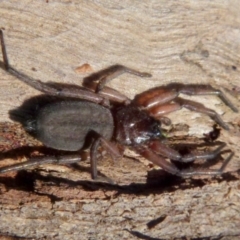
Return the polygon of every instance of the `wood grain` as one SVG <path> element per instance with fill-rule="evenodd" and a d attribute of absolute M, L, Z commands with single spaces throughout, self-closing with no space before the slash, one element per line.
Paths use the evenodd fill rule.
<path fill-rule="evenodd" d="M 240 60 L 239 2 L 235 0 L 223 1 L 156 1 L 101 1 L 34 1 L 30 0 L 16 1 L 0 1 L 0 26 L 4 31 L 8 54 L 11 65 L 28 75 L 45 82 L 51 81 L 81 85 L 83 78 L 93 72 L 117 63 L 143 71 L 152 73 L 153 77 L 149 79 L 142 79 L 126 74 L 111 82 L 110 85 L 130 97 L 147 89 L 172 82 L 210 84 L 223 90 L 240 110 L 240 86 L 239 82 Z M 114 185 L 90 181 L 89 162 L 85 161 L 73 167 L 47 165 L 31 170 L 18 173 L 11 173 L 0 176 L 0 234 L 8 239 L 15 237 L 44 239 L 144 239 L 203 238 L 239 239 L 240 231 L 240 194 L 240 146 L 240 115 L 233 112 L 215 97 L 202 96 L 192 98 L 219 112 L 230 127 L 230 131 L 222 131 L 218 141 L 224 141 L 235 154 L 223 177 L 182 179 L 167 175 L 127 149 L 124 159 L 114 164 L 106 159 L 99 162 L 99 170 L 116 181 Z M 26 99 L 40 93 L 18 81 L 0 68 L 0 131 L 1 165 L 25 160 L 28 155 L 26 151 L 14 151 L 10 154 L 7 150 L 27 146 L 25 150 L 39 144 L 24 133 L 20 126 L 10 121 L 8 111 L 20 105 Z M 172 120 L 176 136 L 185 141 L 197 142 L 203 135 L 211 130 L 213 123 L 208 117 L 185 110 L 169 115 Z M 87 71 L 78 71 L 83 66 L 89 66 Z M 182 132 L 180 124 L 185 124 L 187 130 Z"/>

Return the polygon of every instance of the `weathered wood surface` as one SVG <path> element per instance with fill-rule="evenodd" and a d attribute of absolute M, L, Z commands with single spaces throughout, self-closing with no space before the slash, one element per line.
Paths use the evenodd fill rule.
<path fill-rule="evenodd" d="M 208 83 L 223 89 L 240 110 L 240 86 L 239 82 L 240 56 L 240 14 L 240 6 L 238 1 L 128 1 L 24 1 L 0 1 L 0 28 L 4 29 L 6 44 L 11 65 L 30 76 L 41 80 L 80 84 L 82 79 L 92 72 L 82 73 L 74 69 L 86 63 L 95 71 L 117 63 L 152 73 L 152 79 L 141 79 L 125 74 L 109 84 L 130 97 L 151 87 L 173 82 L 192 83 Z M 230 131 L 222 130 L 219 141 L 228 142 L 228 148 L 235 152 L 235 156 L 227 169 L 228 173 L 216 178 L 197 178 L 184 180 L 170 176 L 152 168 L 150 164 L 127 150 L 125 158 L 115 165 L 110 161 L 101 161 L 99 170 L 116 181 L 116 185 L 92 182 L 89 175 L 89 163 L 86 161 L 73 168 L 62 166 L 43 166 L 31 171 L 0 175 L 0 233 L 5 236 L 41 239 L 165 239 L 181 237 L 191 238 L 212 237 L 223 237 L 222 239 L 237 239 L 240 234 L 240 183 L 239 179 L 240 159 L 240 115 L 232 112 L 215 97 L 194 98 L 219 112 L 230 127 Z M 1 133 L 0 137 L 1 151 L 26 145 L 31 146 L 39 144 L 24 134 L 20 126 L 9 122 L 8 111 L 19 105 L 26 99 L 39 93 L 10 76 L 0 69 L 0 109 Z M 196 113 L 183 110 L 170 116 L 176 129 L 181 129 L 181 122 L 187 131 L 174 131 L 181 138 L 192 142 L 211 130 L 213 123 L 209 118 Z M 24 160 L 28 149 L 1 153 L 1 165 Z"/>

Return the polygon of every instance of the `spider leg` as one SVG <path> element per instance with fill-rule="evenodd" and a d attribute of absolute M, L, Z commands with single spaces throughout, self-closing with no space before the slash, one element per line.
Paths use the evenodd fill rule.
<path fill-rule="evenodd" d="M 227 130 L 229 130 L 229 129 L 228 125 L 224 122 L 219 114 L 215 111 L 209 108 L 206 108 L 203 104 L 189 100 L 184 99 L 180 98 L 177 98 L 173 101 L 176 101 L 180 106 L 192 111 L 193 111 L 205 114 L 209 116 L 211 118 L 222 127 Z"/>
<path fill-rule="evenodd" d="M 222 149 L 226 146 L 226 143 L 222 143 L 219 147 L 212 151 L 208 151 L 203 153 L 198 152 L 196 153 L 192 153 L 184 155 L 182 155 L 177 151 L 166 145 L 158 140 L 152 140 L 148 145 L 152 151 L 163 156 L 175 161 L 184 162 L 191 162 L 195 160 L 200 159 L 210 160 L 215 158 L 220 154 Z"/>
<path fill-rule="evenodd" d="M 10 65 L 7 71 L 12 75 L 16 77 L 21 81 L 25 83 L 33 88 L 38 90 L 48 95 L 62 97 L 67 97 L 90 101 L 96 103 L 103 103 L 104 105 L 108 105 L 105 98 L 97 94 L 80 87 L 76 86 L 76 87 L 67 86 L 63 86 L 59 87 L 55 86 L 51 83 L 52 84 L 42 82 L 39 80 L 31 78 L 15 69 L 12 67 Z"/>
<path fill-rule="evenodd" d="M 8 166 L 2 167 L 0 169 L 0 174 L 12 171 L 17 171 L 30 168 L 31 167 L 46 164 L 68 164 L 77 162 L 81 161 L 82 158 L 81 158 L 80 154 L 68 154 L 70 155 L 58 156 L 49 156 L 33 157 L 26 161 Z M 112 158 L 114 160 L 122 156 L 122 153 L 120 153 L 119 148 L 114 144 L 102 137 L 96 133 L 97 138 L 94 140 L 90 150 L 91 172 L 92 179 L 100 179 L 103 177 L 98 177 L 97 170 L 97 151 L 100 144 L 105 148 Z M 110 179 L 104 176 L 104 180 L 106 180 L 111 183 L 113 183 L 114 182 Z"/>
<path fill-rule="evenodd" d="M 127 73 L 141 77 L 151 77 L 151 74 L 143 72 L 138 71 L 128 67 L 121 65 L 114 65 L 95 73 L 89 77 L 85 78 L 84 82 L 87 86 L 87 82 L 98 82 L 95 89 L 94 90 L 98 92 L 102 90 L 107 83 L 117 77 L 125 73 Z"/>
<path fill-rule="evenodd" d="M 223 102 L 235 112 L 238 112 L 238 109 L 231 102 L 222 91 L 219 90 L 214 88 L 210 85 L 206 85 L 190 84 L 186 85 L 179 83 L 173 83 L 165 86 L 159 87 L 158 87 L 148 90 L 136 96 L 134 101 L 138 106 L 143 107 L 147 109 L 152 107 L 156 105 L 161 105 L 170 102 L 176 98 L 180 93 L 183 94 L 191 96 L 208 95 L 215 95 L 219 97 Z"/>
<path fill-rule="evenodd" d="M 179 95 L 179 93 L 174 89 L 169 89 L 163 86 L 164 87 L 158 87 L 150 89 L 146 91 L 135 96 L 134 100 L 133 100 L 136 105 L 143 108 L 147 110 L 152 108 L 153 107 L 169 103 Z"/>
<path fill-rule="evenodd" d="M 152 162 L 163 169 L 165 171 L 170 173 L 174 175 L 179 175 L 180 170 L 172 163 L 167 161 L 167 160 L 160 156 L 156 154 L 148 148 L 138 146 L 140 147 L 136 147 L 137 152 L 145 158 Z"/>
<path fill-rule="evenodd" d="M 7 70 L 9 68 L 9 64 L 6 50 L 5 43 L 3 35 L 3 32 L 0 28 L 0 37 L 1 47 L 3 58 L 3 64 L 5 69 Z"/>
<path fill-rule="evenodd" d="M 238 110 L 233 104 L 226 96 L 221 90 L 213 88 L 211 85 L 206 85 L 200 84 L 202 85 L 194 84 L 190 84 L 186 85 L 178 83 L 172 83 L 174 84 L 170 84 L 166 87 L 171 88 L 169 89 L 175 88 L 178 93 L 180 93 L 191 96 L 198 95 L 215 95 L 219 97 L 225 104 L 235 112 L 238 112 Z"/>
<path fill-rule="evenodd" d="M 205 114 L 209 116 L 216 122 L 224 128 L 224 129 L 229 130 L 229 128 L 225 122 L 221 119 L 220 115 L 213 110 L 205 107 L 203 104 L 188 100 L 177 97 L 180 93 L 188 95 L 216 95 L 228 106 L 234 111 L 237 112 L 237 109 L 227 98 L 220 90 L 215 89 L 209 85 L 186 85 L 180 84 L 174 83 L 176 84 L 170 84 L 166 86 L 154 88 L 140 94 L 135 97 L 134 102 L 137 106 L 141 107 L 147 111 L 148 111 L 150 115 L 158 119 L 160 119 L 162 116 L 171 112 L 179 110 L 183 107 L 193 111 L 199 112 Z"/>
<path fill-rule="evenodd" d="M 197 102 L 177 97 L 177 98 L 174 99 L 172 103 L 168 103 L 161 105 L 157 105 L 148 110 L 151 116 L 152 116 L 160 120 L 162 116 L 171 112 L 179 110 L 182 108 L 185 108 L 191 111 L 202 113 L 207 115 L 210 117 L 217 123 L 222 127 L 227 130 L 229 130 L 229 129 L 228 125 L 224 122 L 219 114 L 215 111 L 211 109 L 207 108 L 202 104 Z"/>
<path fill-rule="evenodd" d="M 123 103 L 127 105 L 128 104 L 130 103 L 130 99 L 126 96 L 118 91 L 112 88 L 108 87 L 105 86 L 102 90 L 98 92 L 98 95 L 113 102 L 119 103 Z M 95 94 L 98 83 L 90 81 L 83 84 L 87 89 L 94 92 Z"/>
<path fill-rule="evenodd" d="M 94 140 L 90 149 L 90 153 L 91 169 L 91 173 L 92 179 L 96 179 L 98 178 L 97 167 L 97 151 L 100 144 L 101 144 L 106 151 L 110 154 L 111 158 L 115 161 L 116 158 L 118 158 L 122 157 L 122 154 L 117 146 L 104 138 L 102 136 L 98 135 L 98 137 Z"/>
<path fill-rule="evenodd" d="M 30 168 L 31 167 L 46 164 L 68 164 L 77 162 L 81 161 L 82 158 L 81 158 L 80 154 L 68 154 L 70 155 L 58 156 L 49 156 L 33 157 L 27 161 L 3 167 L 0 168 L 0 174 L 3 173 L 13 171 L 17 171 Z M 100 144 L 104 147 L 111 156 L 113 160 L 122 156 L 117 146 L 99 135 L 98 136 L 98 137 L 94 140 L 90 150 L 91 172 L 92 179 L 101 179 L 101 178 L 97 176 L 97 151 Z M 104 178 L 104 179 L 111 183 L 113 182 L 112 180 L 105 177 Z"/>
<path fill-rule="evenodd" d="M 17 171 L 30 168 L 31 167 L 46 164 L 68 164 L 77 162 L 81 161 L 81 158 L 79 154 L 70 154 L 72 155 L 56 156 L 49 156 L 33 157 L 28 160 L 24 162 L 19 163 L 8 166 L 2 167 L 0 169 L 0 174 L 12 171 Z"/>
<path fill-rule="evenodd" d="M 187 169 L 181 170 L 176 167 L 173 163 L 169 162 L 161 156 L 155 153 L 148 148 L 144 147 L 136 147 L 136 150 L 144 157 L 155 164 L 161 167 L 165 171 L 175 175 L 183 177 L 187 176 L 202 175 L 218 175 L 222 174 L 227 165 L 232 158 L 234 154 L 235 153 L 231 153 L 226 160 L 225 160 L 220 168 L 216 170 L 212 169 L 197 168 L 195 169 Z"/>
<path fill-rule="evenodd" d="M 118 91 L 112 88 L 104 86 L 107 84 L 107 83 L 122 74 L 127 73 L 141 77 L 151 77 L 151 74 L 135 70 L 122 65 L 114 65 L 95 73 L 90 76 L 85 78 L 83 82 L 83 86 L 93 91 L 98 93 L 108 99 L 116 102 L 123 103 L 128 103 L 131 101 L 126 96 L 122 94 Z"/>
<path fill-rule="evenodd" d="M 21 81 L 35 89 L 49 95 L 63 97 L 69 97 L 81 99 L 86 100 L 97 103 L 104 103 L 102 104 L 108 105 L 107 101 L 104 97 L 80 87 L 72 87 L 64 86 L 58 87 L 51 84 L 42 82 L 39 80 L 31 78 L 17 70 L 9 65 L 9 62 L 7 56 L 6 48 L 3 35 L 3 32 L 0 28 L 0 38 L 2 51 L 3 59 L 3 67 L 8 73 L 17 78 Z"/>

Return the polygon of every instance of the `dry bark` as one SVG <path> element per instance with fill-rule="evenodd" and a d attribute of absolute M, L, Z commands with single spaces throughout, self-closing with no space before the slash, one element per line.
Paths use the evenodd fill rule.
<path fill-rule="evenodd" d="M 210 84 L 225 91 L 234 103 L 240 110 L 239 60 L 240 50 L 239 14 L 240 6 L 238 1 L 160 1 L 156 0 L 148 1 L 24 1 L 1 1 L 0 6 L 0 28 L 4 29 L 6 44 L 11 65 L 28 75 L 41 80 L 77 84 L 81 84 L 81 80 L 90 73 L 117 63 L 140 70 L 152 73 L 152 79 L 141 79 L 125 74 L 109 84 L 131 98 L 136 94 L 152 87 L 174 82 Z M 48 165 L 17 173 L 0 175 L 0 233 L 8 239 L 14 239 L 18 237 L 40 239 L 145 239 L 198 238 L 202 237 L 229 239 L 237 239 L 240 234 L 240 171 L 240 150 L 239 146 L 240 134 L 240 115 L 232 112 L 215 97 L 196 97 L 195 99 L 220 113 L 225 121 L 229 123 L 230 131 L 222 130 L 218 142 L 226 142 L 235 155 L 222 177 L 182 179 L 166 174 L 127 149 L 124 159 L 114 164 L 106 159 L 99 162 L 99 170 L 108 177 L 115 180 L 116 184 L 93 182 L 90 178 L 88 160 L 72 167 Z M 1 69 L 0 74 L 1 85 L 0 92 L 0 132 L 1 166 L 24 160 L 29 156 L 28 151 L 34 146 L 38 146 L 36 153 L 42 149 L 38 142 L 25 134 L 20 125 L 13 123 L 9 120 L 8 111 L 20 105 L 24 100 L 40 93 L 10 76 Z M 213 123 L 210 118 L 185 110 L 169 115 L 173 122 L 172 134 L 179 137 L 174 140 L 192 143 L 202 142 L 203 133 L 211 131 Z"/>

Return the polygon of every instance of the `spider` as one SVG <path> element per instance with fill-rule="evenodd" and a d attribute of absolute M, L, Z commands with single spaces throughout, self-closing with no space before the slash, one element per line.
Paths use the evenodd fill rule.
<path fill-rule="evenodd" d="M 227 144 L 223 143 L 214 150 L 203 153 L 191 153 L 183 155 L 163 142 L 165 138 L 160 124 L 171 124 L 170 119 L 164 116 L 171 112 L 184 108 L 207 115 L 223 128 L 229 130 L 228 126 L 214 110 L 207 108 L 202 104 L 181 98 L 178 94 L 195 95 L 216 95 L 235 112 L 239 111 L 221 91 L 209 85 L 187 85 L 176 83 L 158 87 L 148 90 L 137 95 L 132 100 L 116 90 L 105 85 L 114 78 L 124 73 L 128 73 L 142 77 L 151 77 L 149 73 L 142 72 L 120 65 L 115 65 L 92 75 L 84 79 L 82 87 L 59 84 L 45 83 L 27 76 L 9 65 L 2 30 L 0 33 L 3 60 L 2 65 L 6 71 L 28 85 L 38 90 L 48 96 L 54 96 L 54 100 L 48 101 L 43 104 L 35 103 L 32 110 L 27 113 L 21 121 L 26 131 L 31 133 L 47 147 L 69 153 L 58 157 L 50 156 L 33 157 L 24 162 L 0 168 L 0 173 L 24 169 L 36 165 L 47 163 L 65 164 L 81 161 L 80 152 L 88 146 L 90 150 L 91 175 L 94 180 L 98 175 L 96 166 L 99 144 L 108 152 L 113 159 L 121 157 L 123 152 L 121 146 L 127 146 L 166 171 L 177 176 L 208 175 L 221 174 L 234 154 L 232 153 L 228 156 L 219 169 L 195 168 L 179 170 L 173 161 L 186 162 L 191 162 L 197 159 L 209 160 L 217 157 Z"/>

